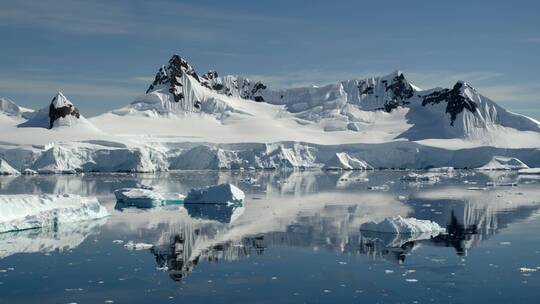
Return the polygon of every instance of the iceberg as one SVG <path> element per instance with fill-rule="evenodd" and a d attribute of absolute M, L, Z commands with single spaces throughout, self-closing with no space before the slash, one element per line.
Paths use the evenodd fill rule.
<path fill-rule="evenodd" d="M 235 186 L 230 184 L 222 184 L 215 186 L 210 186 L 205 188 L 195 189 L 191 189 L 184 201 L 184 204 L 227 204 L 225 205 L 234 204 L 240 204 L 244 201 L 245 196 L 244 192 Z"/>
<path fill-rule="evenodd" d="M 96 198 L 90 197 L 82 197 L 78 195 L 65 194 L 61 195 L 57 194 L 43 194 L 41 195 L 0 195 L 0 228 L 0 232 L 16 231 L 56 225 L 67 223 L 71 223 L 102 218 L 109 215 L 108 211 L 100 204 Z"/>
<path fill-rule="evenodd" d="M 4 160 L 0 158 L 0 175 L 19 175 L 20 173 L 19 171 L 15 169 L 9 164 Z"/>
<path fill-rule="evenodd" d="M 528 169 L 529 167 L 524 163 L 520 160 L 516 158 L 495 156 L 490 161 L 478 169 L 481 170 L 513 170 Z"/>
<path fill-rule="evenodd" d="M 389 217 L 379 222 L 373 221 L 364 223 L 360 226 L 360 230 L 365 231 L 400 234 L 425 234 L 427 233 L 435 236 L 446 230 L 436 223 L 429 220 L 421 220 L 414 218 L 404 218 L 400 216 L 395 217 Z"/>
<path fill-rule="evenodd" d="M 117 202 L 116 209 L 122 209 L 128 207 L 149 208 L 182 203 L 185 196 L 177 193 L 160 193 L 151 187 L 146 187 L 142 188 L 123 188 L 115 190 L 114 192 Z"/>

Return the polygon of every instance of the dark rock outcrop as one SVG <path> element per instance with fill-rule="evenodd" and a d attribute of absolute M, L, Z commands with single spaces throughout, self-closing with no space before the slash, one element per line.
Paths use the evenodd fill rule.
<path fill-rule="evenodd" d="M 438 104 L 442 102 L 447 102 L 446 113 L 450 114 L 451 120 L 451 125 L 453 126 L 458 114 L 462 112 L 465 109 L 473 113 L 476 112 L 477 106 L 470 98 L 465 95 L 463 91 L 468 84 L 458 81 L 452 89 L 445 89 L 423 96 L 422 106 L 425 106 L 431 104 Z"/>

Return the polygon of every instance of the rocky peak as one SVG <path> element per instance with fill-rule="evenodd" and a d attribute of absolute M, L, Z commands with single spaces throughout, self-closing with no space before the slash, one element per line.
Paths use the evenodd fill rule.
<path fill-rule="evenodd" d="M 174 54 L 171 58 L 166 66 L 165 65 L 161 66 L 155 77 L 154 81 L 149 87 L 146 92 L 146 94 L 156 89 L 161 86 L 168 86 L 168 90 L 174 97 L 175 102 L 178 102 L 184 98 L 183 94 L 180 91 L 179 87 L 182 87 L 181 79 L 184 73 L 191 76 L 198 82 L 200 82 L 199 77 L 193 67 L 183 58 L 176 54 Z"/>
<path fill-rule="evenodd" d="M 65 118 L 67 116 L 72 116 L 78 119 L 80 118 L 80 113 L 78 109 L 74 106 L 72 102 L 67 99 L 61 92 L 58 92 L 54 98 L 53 98 L 49 107 L 49 129 L 53 128 L 55 121 L 61 118 Z"/>
<path fill-rule="evenodd" d="M 439 90 L 427 95 L 423 96 L 422 104 L 423 106 L 437 104 L 441 102 L 447 102 L 446 111 L 450 116 L 451 120 L 450 126 L 451 124 L 453 126 L 458 114 L 462 112 L 465 109 L 473 113 L 476 112 L 477 106 L 475 102 L 466 94 L 466 90 L 469 89 L 476 92 L 472 87 L 465 82 L 459 80 L 453 87 L 452 89 L 445 89 Z"/>

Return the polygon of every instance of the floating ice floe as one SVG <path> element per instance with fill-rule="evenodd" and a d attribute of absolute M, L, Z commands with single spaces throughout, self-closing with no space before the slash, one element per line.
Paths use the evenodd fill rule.
<path fill-rule="evenodd" d="M 12 167 L 12 166 L 3 159 L 0 158 L 0 175 L 16 175 L 20 174 L 20 172 Z"/>
<path fill-rule="evenodd" d="M 524 169 L 520 169 L 518 172 L 519 175 L 540 175 L 540 168 L 528 168 Z"/>
<path fill-rule="evenodd" d="M 185 196 L 177 193 L 160 193 L 151 187 L 145 187 L 143 188 L 123 188 L 115 190 L 114 193 L 117 200 L 117 204 L 116 208 L 121 209 L 126 207 L 149 208 L 182 203 Z"/>
<path fill-rule="evenodd" d="M 410 182 L 434 183 L 436 183 L 440 181 L 440 179 L 439 174 L 433 173 L 429 173 L 431 172 L 421 174 L 413 172 L 411 172 L 401 178 L 403 181 Z"/>
<path fill-rule="evenodd" d="M 27 168 L 23 170 L 22 173 L 24 175 L 34 175 L 38 174 L 38 172 L 29 168 Z"/>
<path fill-rule="evenodd" d="M 203 188 L 190 190 L 187 196 L 184 201 L 184 204 L 240 204 L 244 201 L 245 196 L 244 192 L 235 186 L 230 184 L 221 184 L 216 186 L 211 186 Z"/>
<path fill-rule="evenodd" d="M 368 186 L 368 190 L 377 191 L 387 191 L 391 188 L 386 184 L 382 184 L 384 185 L 376 186 Z"/>
<path fill-rule="evenodd" d="M 529 167 L 517 158 L 506 157 L 498 156 L 494 156 L 490 161 L 478 169 L 481 170 L 513 170 L 528 169 Z"/>
<path fill-rule="evenodd" d="M 455 168 L 450 166 L 446 166 L 448 167 L 441 167 L 431 168 L 427 170 L 430 172 L 443 173 L 447 174 L 451 174 L 455 173 Z"/>
<path fill-rule="evenodd" d="M 60 224 L 65 223 L 70 223 L 101 218 L 108 216 L 109 214 L 105 208 L 100 204 L 96 198 L 65 194 L 63 195 L 45 194 L 43 195 L 0 195 L 0 232 L 23 230 Z"/>
<path fill-rule="evenodd" d="M 360 230 L 367 231 L 386 233 L 403 234 L 422 234 L 427 233 L 431 234 L 435 236 L 446 230 L 441 227 L 436 223 L 429 220 L 421 220 L 414 218 L 404 218 L 400 216 L 386 218 L 379 222 L 373 221 L 364 223 L 360 226 Z"/>
<path fill-rule="evenodd" d="M 489 187 L 516 187 L 518 184 L 514 182 L 486 182 L 486 186 Z"/>
<path fill-rule="evenodd" d="M 152 244 L 145 243 L 139 242 L 141 243 L 136 243 L 132 241 L 130 241 L 125 244 L 124 245 L 125 248 L 129 250 L 144 250 L 153 248 L 155 246 Z"/>

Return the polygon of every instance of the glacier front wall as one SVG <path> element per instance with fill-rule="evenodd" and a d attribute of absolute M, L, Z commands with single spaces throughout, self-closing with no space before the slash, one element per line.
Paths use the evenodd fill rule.
<path fill-rule="evenodd" d="M 399 141 L 390 143 L 372 144 L 321 145 L 297 142 L 222 144 L 200 143 L 184 143 L 141 145 L 131 147 L 127 146 L 113 146 L 105 144 L 82 142 L 11 148 L 7 147 L 0 148 L 0 156 L 12 166 L 20 171 L 29 168 L 42 173 L 111 172 L 152 172 L 173 170 L 206 169 L 303 169 L 340 168 L 340 164 L 336 162 L 336 153 L 340 153 L 340 160 L 346 155 L 346 159 L 364 162 L 376 169 L 425 169 L 435 167 L 452 166 L 458 168 L 478 168 L 486 164 L 495 156 L 501 156 L 518 158 L 530 167 L 540 167 L 540 148 L 514 148 L 479 147 L 466 149 L 450 150 L 428 146 L 413 142 Z M 342 169 L 348 169 L 347 164 L 343 164 Z"/>

